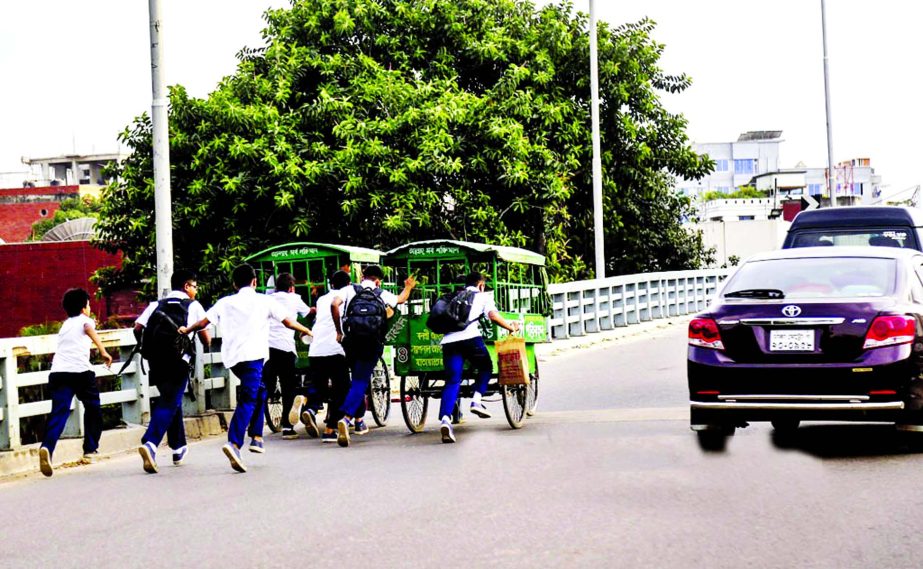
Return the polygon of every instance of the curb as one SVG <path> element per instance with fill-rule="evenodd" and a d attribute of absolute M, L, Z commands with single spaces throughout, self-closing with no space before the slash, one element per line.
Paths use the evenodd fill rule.
<path fill-rule="evenodd" d="M 129 425 L 125 427 L 105 430 L 101 436 L 99 451 L 99 458 L 92 461 L 102 460 L 136 450 L 147 427 L 138 425 Z M 0 452 L 0 478 L 37 473 L 39 461 L 38 455 L 40 443 L 34 443 L 17 450 Z M 186 417 L 184 421 L 187 439 L 197 440 L 226 433 L 232 411 L 220 411 L 207 413 L 200 416 Z M 84 465 L 90 463 L 83 458 L 82 438 L 61 438 L 56 447 L 53 461 L 56 470 Z M 160 448 L 166 448 L 165 440 Z"/>

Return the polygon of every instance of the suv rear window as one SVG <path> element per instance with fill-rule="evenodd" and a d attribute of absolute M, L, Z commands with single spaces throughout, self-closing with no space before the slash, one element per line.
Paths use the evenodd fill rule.
<path fill-rule="evenodd" d="M 902 229 L 875 230 L 863 229 L 858 230 L 838 229 L 825 229 L 816 231 L 800 231 L 793 235 L 789 248 L 824 246 L 879 246 L 903 248 L 915 248 L 908 230 Z"/>
<path fill-rule="evenodd" d="M 781 291 L 786 299 L 866 297 L 880 297 L 892 294 L 895 288 L 897 262 L 893 259 L 858 257 L 774 259 L 748 262 L 741 266 L 722 291 L 723 296 L 737 292 L 752 290 L 756 291 L 775 290 Z"/>

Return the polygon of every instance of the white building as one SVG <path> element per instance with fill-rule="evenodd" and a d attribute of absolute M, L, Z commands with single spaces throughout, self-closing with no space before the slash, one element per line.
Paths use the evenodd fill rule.
<path fill-rule="evenodd" d="M 750 184 L 761 190 L 769 192 L 770 196 L 776 196 L 779 200 L 806 195 L 817 197 L 826 204 L 830 203 L 826 185 L 826 168 L 810 168 L 800 164 L 793 168 L 769 172 L 755 176 Z M 858 158 L 842 162 L 836 165 L 832 188 L 836 198 L 836 205 L 849 205 L 872 204 L 881 194 L 881 177 L 875 173 L 868 158 Z"/>
<path fill-rule="evenodd" d="M 751 131 L 741 134 L 736 142 L 716 143 L 695 143 L 691 146 L 699 155 L 708 155 L 715 163 L 715 172 L 699 180 L 686 180 L 682 178 L 677 179 L 676 188 L 685 195 L 698 197 L 708 191 L 733 192 L 736 188 L 748 185 L 755 176 L 779 170 L 779 146 L 782 141 L 780 131 Z"/>

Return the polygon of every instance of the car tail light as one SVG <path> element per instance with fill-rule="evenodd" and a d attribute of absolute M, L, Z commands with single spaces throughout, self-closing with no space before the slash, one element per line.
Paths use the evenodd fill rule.
<path fill-rule="evenodd" d="M 688 338 L 688 343 L 695 346 L 723 350 L 724 346 L 721 340 L 719 328 L 715 320 L 708 318 L 695 318 L 689 323 Z"/>
<path fill-rule="evenodd" d="M 867 333 L 863 347 L 865 349 L 909 343 L 915 339 L 916 321 L 910 316 L 894 316 L 878 316 L 872 323 Z"/>

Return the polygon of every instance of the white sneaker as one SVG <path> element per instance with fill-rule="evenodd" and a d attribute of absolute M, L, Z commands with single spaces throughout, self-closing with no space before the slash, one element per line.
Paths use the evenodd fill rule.
<path fill-rule="evenodd" d="M 447 416 L 442 418 L 440 429 L 443 443 L 455 443 L 456 441 L 450 418 Z"/>
<path fill-rule="evenodd" d="M 288 414 L 288 423 L 294 426 L 300 419 L 303 406 L 307 403 L 307 398 L 303 395 L 296 395 L 291 408 Z"/>
<path fill-rule="evenodd" d="M 491 418 L 492 414 L 488 410 L 482 403 L 472 402 L 470 406 L 470 412 L 482 418 Z"/>

